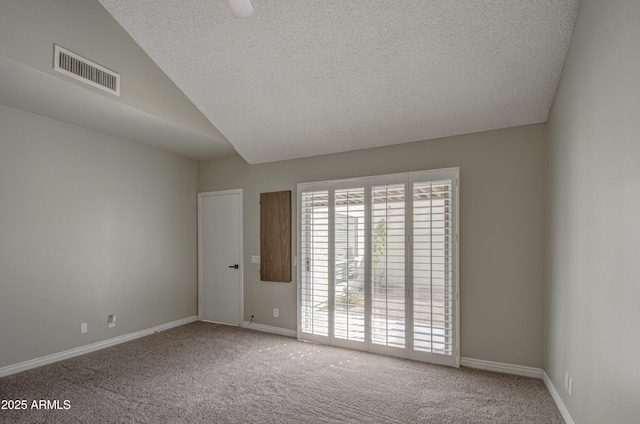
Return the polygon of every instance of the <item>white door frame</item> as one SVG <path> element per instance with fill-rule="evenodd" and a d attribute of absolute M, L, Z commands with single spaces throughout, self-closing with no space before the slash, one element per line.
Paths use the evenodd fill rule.
<path fill-rule="evenodd" d="M 244 276 L 243 257 L 244 253 L 243 244 L 243 193 L 242 189 L 232 189 L 230 190 L 203 192 L 197 194 L 198 228 L 198 319 L 202 321 L 202 278 L 203 276 L 202 267 L 202 198 L 204 197 L 235 194 L 239 196 L 240 221 L 239 235 L 238 233 L 240 254 L 238 260 L 240 276 L 240 308 L 238 312 L 238 322 L 242 325 L 244 310 Z"/>

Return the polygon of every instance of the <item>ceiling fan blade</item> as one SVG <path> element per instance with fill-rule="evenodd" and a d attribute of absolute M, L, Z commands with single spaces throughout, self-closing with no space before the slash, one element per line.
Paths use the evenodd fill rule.
<path fill-rule="evenodd" d="M 251 15 L 254 10 L 250 0 L 227 0 L 229 6 L 234 17 L 237 18 L 245 18 Z"/>

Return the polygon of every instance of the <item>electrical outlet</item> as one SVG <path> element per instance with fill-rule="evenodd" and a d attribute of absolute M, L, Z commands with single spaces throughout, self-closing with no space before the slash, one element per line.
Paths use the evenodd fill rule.
<path fill-rule="evenodd" d="M 571 376 L 570 376 L 568 372 L 565 372 L 564 385 L 564 386 L 570 396 L 571 395 L 573 394 L 573 380 Z"/>
<path fill-rule="evenodd" d="M 108 321 L 107 319 L 108 324 L 108 328 L 112 328 L 116 326 L 116 315 L 114 314 L 110 315 L 108 315 Z"/>
<path fill-rule="evenodd" d="M 279 317 L 279 309 L 277 308 L 273 308 L 273 317 Z"/>
<path fill-rule="evenodd" d="M 86 323 L 81 323 L 81 333 L 86 333 L 88 330 L 88 324 Z"/>

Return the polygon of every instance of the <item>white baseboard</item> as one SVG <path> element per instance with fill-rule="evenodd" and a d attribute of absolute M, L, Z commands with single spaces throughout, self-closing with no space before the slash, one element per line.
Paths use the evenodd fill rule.
<path fill-rule="evenodd" d="M 243 321 L 240 326 L 243 328 L 251 329 L 259 331 L 271 333 L 289 337 L 297 338 L 297 331 L 295 330 L 288 329 L 277 327 L 260 324 L 254 323 L 250 323 L 246 321 Z"/>
<path fill-rule="evenodd" d="M 543 370 L 539 368 L 524 366 L 502 363 L 476 359 L 461 357 L 460 364 L 467 367 L 491 371 L 522 376 L 542 379 L 543 375 Z"/>
<path fill-rule="evenodd" d="M 546 386 L 557 406 L 561 415 L 564 420 L 566 424 L 575 424 L 575 423 L 569 412 L 552 382 L 544 370 L 543 371 L 542 377 Z"/>
<path fill-rule="evenodd" d="M 6 376 L 74 357 L 99 350 L 136 339 L 142 337 L 158 332 L 190 323 L 197 320 L 197 316 L 192 316 L 183 319 L 163 324 L 147 329 L 124 335 L 57 353 L 15 364 L 0 368 L 0 377 Z"/>

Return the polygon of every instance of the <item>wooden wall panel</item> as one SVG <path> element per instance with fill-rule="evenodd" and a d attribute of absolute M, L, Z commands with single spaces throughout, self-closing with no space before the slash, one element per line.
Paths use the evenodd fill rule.
<path fill-rule="evenodd" d="M 261 259 L 260 272 L 262 281 L 288 282 L 292 280 L 291 271 L 291 191 L 280 191 L 260 194 L 260 251 Z"/>

